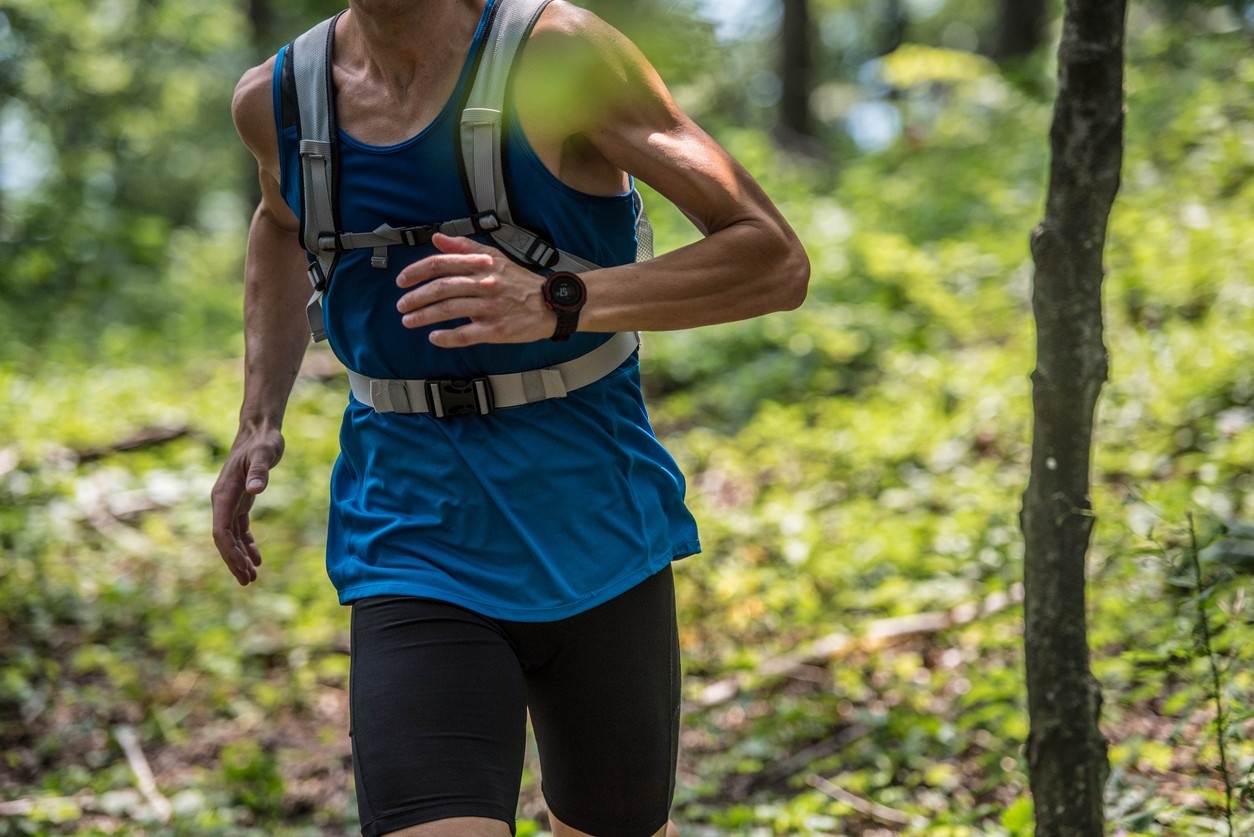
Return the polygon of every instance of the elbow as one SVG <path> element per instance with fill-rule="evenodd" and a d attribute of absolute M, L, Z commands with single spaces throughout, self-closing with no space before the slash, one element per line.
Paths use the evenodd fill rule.
<path fill-rule="evenodd" d="M 791 235 L 786 244 L 786 249 L 779 262 L 778 278 L 776 283 L 777 291 L 777 310 L 782 311 L 794 310 L 800 307 L 806 299 L 811 271 L 810 259 L 800 241 Z"/>

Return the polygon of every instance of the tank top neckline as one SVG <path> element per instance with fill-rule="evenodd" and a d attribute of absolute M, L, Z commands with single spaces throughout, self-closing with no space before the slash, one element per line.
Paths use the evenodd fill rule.
<path fill-rule="evenodd" d="M 421 141 L 447 122 L 456 103 L 461 101 L 467 84 L 469 83 L 472 69 L 482 48 L 488 20 L 493 7 L 497 0 L 487 0 L 465 59 L 457 82 L 453 91 L 436 116 L 424 127 L 414 135 L 397 143 L 385 145 L 370 144 L 358 139 L 342 128 L 338 128 L 339 139 L 355 149 L 366 153 L 387 154 L 403 150 Z"/>

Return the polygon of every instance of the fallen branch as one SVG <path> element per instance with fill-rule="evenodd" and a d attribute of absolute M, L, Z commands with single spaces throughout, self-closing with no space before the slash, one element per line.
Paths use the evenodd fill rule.
<path fill-rule="evenodd" d="M 1023 585 L 1015 584 L 1010 590 L 993 593 L 978 602 L 963 603 L 947 611 L 927 612 L 907 616 L 882 619 L 870 623 L 861 638 L 838 633 L 821 637 L 795 653 L 768 658 L 762 661 L 753 672 L 743 672 L 715 681 L 704 688 L 696 701 L 703 707 L 711 707 L 730 701 L 753 683 L 789 677 L 811 680 L 814 667 L 829 665 L 834 659 L 854 653 L 876 650 L 912 637 L 929 635 L 991 615 L 1023 600 Z"/>
<path fill-rule="evenodd" d="M 35 801 L 31 799 L 20 799 L 10 801 L 0 802 L 0 816 L 13 817 L 23 817 L 27 816 L 35 809 L 36 805 Z"/>
<path fill-rule="evenodd" d="M 136 778 L 138 788 L 162 823 L 168 822 L 172 814 L 171 802 L 162 795 L 157 787 L 154 775 L 140 744 L 138 736 L 132 727 L 125 725 L 119 725 L 112 728 L 115 738 L 125 754 L 132 772 Z"/>
<path fill-rule="evenodd" d="M 858 813 L 885 824 L 900 826 L 910 826 L 915 819 L 905 812 L 885 806 L 863 798 L 838 786 L 832 782 L 816 774 L 812 774 L 807 779 L 808 784 L 837 801 L 847 805 Z"/>
<path fill-rule="evenodd" d="M 202 441 L 211 446 L 215 445 L 214 441 L 200 431 L 186 425 L 161 427 L 157 426 L 142 428 L 130 437 L 111 443 L 79 450 L 73 453 L 74 459 L 80 464 L 96 461 L 114 453 L 129 452 L 154 447 L 185 438 L 192 438 Z"/>
<path fill-rule="evenodd" d="M 843 728 L 836 733 L 772 763 L 759 773 L 738 775 L 731 778 L 719 795 L 724 801 L 741 802 L 760 790 L 785 782 L 800 773 L 809 769 L 817 761 L 837 754 L 858 739 L 871 733 L 867 727 L 855 724 Z"/>

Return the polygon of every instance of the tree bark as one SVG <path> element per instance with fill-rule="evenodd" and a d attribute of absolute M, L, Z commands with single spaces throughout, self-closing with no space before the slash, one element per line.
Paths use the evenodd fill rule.
<path fill-rule="evenodd" d="M 810 99 L 813 87 L 813 29 L 811 25 L 808 0 L 783 0 L 780 53 L 781 108 L 780 113 L 781 126 L 787 134 L 797 137 L 813 137 L 814 131 L 810 107 Z"/>
<path fill-rule="evenodd" d="M 892 53 L 905 42 L 908 23 L 908 16 L 902 0 L 885 0 L 880 10 L 882 24 L 878 31 L 877 44 L 877 50 L 880 55 L 886 55 Z"/>
<path fill-rule="evenodd" d="M 249 42 L 253 55 L 253 64 L 260 64 L 276 52 L 277 45 L 272 43 L 275 38 L 274 11 L 270 4 L 270 0 L 245 0 L 244 5 L 245 16 L 249 24 Z M 252 218 L 252 211 L 262 198 L 255 165 L 249 159 L 249 165 L 244 166 L 245 175 L 241 190 L 246 199 L 247 217 Z M 247 158 L 246 153 L 241 153 L 242 158 Z"/>
<path fill-rule="evenodd" d="M 996 37 L 993 47 L 993 57 L 1000 61 L 1019 59 L 1029 56 L 1045 43 L 1047 28 L 1047 0 L 1001 0 Z"/>
<path fill-rule="evenodd" d="M 1045 217 L 1033 232 L 1031 244 L 1036 268 L 1032 301 L 1037 328 L 1037 366 L 1033 374 L 1034 432 L 1030 477 L 1020 517 L 1025 539 L 1025 643 L 1030 722 L 1028 761 L 1039 837 L 1101 835 L 1104 830 L 1103 791 L 1108 772 L 1106 744 L 1099 727 L 1102 693 L 1089 668 L 1085 603 L 1085 557 L 1094 519 L 1088 492 L 1094 410 L 1107 370 L 1101 299 L 1102 259 L 1109 213 L 1119 186 L 1123 138 L 1123 55 L 1126 0 L 1067 0 L 1059 56 L 1059 88 L 1050 136 L 1052 157 Z"/>
<path fill-rule="evenodd" d="M 250 26 L 250 39 L 257 64 L 265 60 L 276 51 L 280 44 L 274 43 L 275 38 L 274 15 L 269 0 L 246 0 L 246 11 Z"/>

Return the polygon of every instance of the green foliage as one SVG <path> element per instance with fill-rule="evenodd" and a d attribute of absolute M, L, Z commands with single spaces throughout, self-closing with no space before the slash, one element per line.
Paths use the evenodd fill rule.
<path fill-rule="evenodd" d="M 259 816 L 272 817 L 281 813 L 284 782 L 274 755 L 266 751 L 254 741 L 248 739 L 234 742 L 224 747 L 221 755 L 223 780 L 227 786 L 233 788 L 235 800 Z"/>
<path fill-rule="evenodd" d="M 650 379 L 667 398 L 653 409 L 693 480 L 712 576 L 698 569 L 682 574 L 691 673 L 705 683 L 729 668 L 751 674 L 817 636 L 858 633 L 874 620 L 924 611 L 944 612 L 1013 586 L 1019 575 L 1018 496 L 1026 481 L 1031 343 L 1026 236 L 1040 212 L 1048 109 L 973 64 L 918 69 L 930 52 L 906 51 L 885 61 L 891 73 L 909 56 L 922 85 L 943 84 L 941 92 L 905 90 L 906 140 L 883 154 L 848 162 L 831 194 L 814 199 L 803 185 L 818 179 L 767 156 L 746 155 L 809 244 L 817 274 L 808 305 L 793 314 L 691 334 L 654 336 L 649 343 Z M 1148 548 L 1135 532 L 1147 500 L 1160 520 L 1180 526 L 1188 510 L 1199 507 L 1227 522 L 1251 518 L 1251 321 L 1248 288 L 1251 188 L 1250 96 L 1217 80 L 1251 68 L 1240 37 L 1198 39 L 1183 53 L 1168 33 L 1150 28 L 1132 47 L 1127 178 L 1112 221 L 1107 296 L 1114 373 L 1103 397 L 1098 435 L 1093 632 L 1096 668 L 1107 691 L 1107 730 L 1113 741 L 1112 822 L 1137 834 L 1202 833 L 1217 821 L 1216 734 L 1207 726 L 1207 658 L 1194 643 L 1196 616 L 1172 590 L 1180 538 L 1155 544 L 1151 563 L 1126 557 Z M 772 823 L 778 833 L 842 833 L 862 820 L 831 801 L 840 826 L 803 825 L 815 791 L 708 777 L 769 774 L 768 765 L 863 723 L 863 736 L 805 769 L 839 776 L 844 788 L 926 819 L 930 833 L 960 806 L 985 833 L 1026 833 L 1030 809 L 1019 748 L 1026 737 L 1016 619 L 1012 610 L 934 637 L 928 648 L 973 649 L 970 664 L 956 654 L 952 671 L 929 660 L 888 676 L 899 655 L 836 659 L 803 715 L 828 721 L 827 731 L 796 731 L 785 720 L 788 695 L 765 677 L 741 703 L 712 712 L 697 756 L 706 772 L 681 812 L 734 833 L 752 823 Z M 1249 584 L 1242 538 L 1205 553 L 1230 571 L 1204 594 L 1215 608 L 1216 646 L 1235 720 L 1228 724 L 1234 786 L 1246 789 L 1254 762 L 1249 732 Z M 896 804 L 888 794 L 910 787 L 915 760 L 964 776 L 959 804 L 929 809 L 926 781 Z M 910 697 L 916 676 L 934 704 L 914 710 Z M 1175 791 L 1201 782 L 1208 790 L 1193 799 Z M 1237 823 L 1250 821 L 1248 796 Z"/>
<path fill-rule="evenodd" d="M 20 1 L 5 8 L 16 90 L 3 106 L 3 116 L 29 133 L 35 148 L 5 163 L 29 169 L 27 188 L 6 198 L 7 209 L 0 231 L 0 259 L 5 265 L 5 304 L 0 307 L 0 327 L 19 344 L 46 344 L 57 335 L 72 335 L 83 349 L 83 336 L 104 339 L 108 330 L 160 321 L 182 290 L 164 282 L 172 257 L 193 255 L 195 240 L 237 231 L 243 210 L 236 195 L 243 180 L 242 156 L 226 119 L 231 86 L 221 83 L 244 64 L 232 34 L 244 24 L 233 4 L 148 4 L 118 0 L 90 5 Z M 220 284 L 232 271 L 211 278 Z M 14 353 L 14 340 L 8 340 L 6 354 Z"/>
<path fill-rule="evenodd" d="M 629 37 L 648 57 L 664 80 L 669 82 L 689 78 L 704 71 L 720 59 L 711 26 L 696 18 L 700 0 L 587 0 L 577 4 L 589 9 Z"/>
<path fill-rule="evenodd" d="M 686 473 L 706 552 L 677 567 L 688 701 L 675 815 L 691 834 L 827 834 L 1028 835 L 1031 825 L 1021 648 L 1019 498 L 1027 477 L 1032 357 L 1028 236 L 1042 209 L 1049 102 L 975 57 L 909 46 L 882 59 L 903 130 L 886 150 L 829 164 L 786 156 L 749 126 L 720 131 L 720 139 L 758 176 L 806 241 L 815 270 L 808 303 L 796 312 L 694 332 L 647 336 L 645 360 L 653 417 Z M 94 5 L 15 3 L 0 39 L 2 110 L 52 149 L 39 188 L 4 196 L 0 364 L 0 813 L 0 834 L 304 835 L 354 832 L 346 722 L 347 624 L 322 570 L 327 486 L 345 381 L 301 378 L 287 414 L 287 455 L 255 511 L 265 561 L 259 587 L 240 591 L 222 566 L 209 539 L 207 495 L 233 434 L 241 377 L 238 314 L 245 175 L 223 111 L 232 78 L 280 33 L 329 11 L 312 3 L 280 9 L 254 45 L 238 39 L 242 5 L 109 2 Z M 1101 399 L 1094 465 L 1090 631 L 1113 767 L 1108 812 L 1114 827 L 1133 835 L 1224 834 L 1213 672 L 1218 669 L 1227 717 L 1222 729 L 1237 832 L 1254 827 L 1250 534 L 1254 513 L 1254 299 L 1249 289 L 1254 221 L 1254 66 L 1244 36 L 1144 20 L 1131 40 L 1127 161 L 1108 241 L 1107 334 L 1113 373 Z M 144 797 L 113 729 L 134 728 L 172 812 L 166 822 Z M 663 251 L 693 239 L 686 221 L 648 197 Z M 529 761 L 518 833 L 543 835 L 536 765 Z M 705 88 L 701 63 L 674 57 L 687 96 Z M 1188 515 L 1198 519 L 1200 579 L 1189 567 Z M 117 444 L 156 427 L 165 442 Z M 97 57 L 79 67 L 71 49 L 81 42 Z M 1210 643 L 1198 643 L 1199 613 L 1207 613 Z"/>

